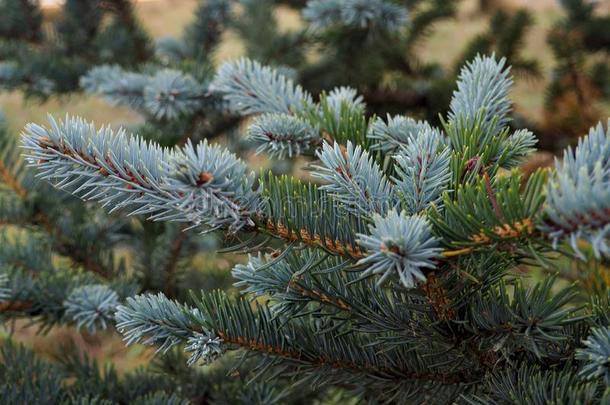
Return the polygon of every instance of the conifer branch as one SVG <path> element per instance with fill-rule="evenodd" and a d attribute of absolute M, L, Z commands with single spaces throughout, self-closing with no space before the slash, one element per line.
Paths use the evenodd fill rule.
<path fill-rule="evenodd" d="M 24 147 L 28 152 L 27 158 L 30 163 L 47 169 L 41 175 L 58 181 L 57 187 L 65 189 L 82 198 L 100 201 L 112 210 L 127 208 L 131 214 L 148 214 L 151 218 L 187 222 L 212 228 L 223 226 L 239 229 L 252 223 L 249 217 L 259 204 L 257 193 L 253 191 L 253 176 L 247 173 L 245 165 L 233 155 L 222 149 L 203 142 L 196 147 L 189 143 L 185 147 L 170 151 L 136 137 L 128 138 L 123 131 L 115 135 L 108 127 L 96 130 L 93 125 L 68 117 L 65 122 L 58 123 L 50 117 L 51 128 L 47 129 L 36 125 L 28 126 L 24 136 Z"/>
<path fill-rule="evenodd" d="M 204 313 L 211 311 L 217 313 L 232 314 L 234 319 L 239 319 L 246 324 L 256 323 L 260 325 L 257 329 L 260 333 L 245 327 L 241 327 L 228 323 L 223 319 L 209 319 L 209 324 L 217 333 L 222 334 L 224 342 L 230 342 L 239 347 L 259 352 L 265 355 L 276 356 L 295 361 L 295 366 L 357 371 L 369 375 L 392 380 L 397 379 L 429 380 L 444 384 L 456 384 L 477 377 L 460 372 L 446 374 L 420 370 L 386 367 L 385 360 L 374 355 L 368 359 L 358 359 L 358 355 L 350 352 L 349 345 L 355 343 L 346 338 L 338 336 L 329 340 L 322 334 L 317 335 L 309 330 L 306 322 L 293 321 L 284 326 L 280 326 L 281 321 L 273 316 L 265 306 L 259 305 L 253 310 L 245 300 L 231 300 L 223 293 L 216 293 L 204 298 L 200 310 Z M 284 349 L 285 341 L 289 337 L 294 340 L 291 346 L 301 348 L 298 350 Z M 328 347 L 329 353 L 319 353 L 321 347 Z"/>
<path fill-rule="evenodd" d="M 210 91 L 221 94 L 229 103 L 229 107 L 233 112 L 245 115 L 261 113 L 281 113 L 288 114 L 300 112 L 312 104 L 312 97 L 300 86 L 295 84 L 289 79 L 270 68 L 248 59 L 243 58 L 236 61 L 223 64 L 219 69 L 210 87 Z"/>
<path fill-rule="evenodd" d="M 322 185 L 288 176 L 262 175 L 256 180 L 241 160 L 217 146 L 187 144 L 172 150 L 73 119 L 45 128 L 32 125 L 25 130 L 24 144 L 30 164 L 71 193 L 159 220 L 172 220 L 227 231 L 239 241 L 232 250 L 271 250 L 270 254 L 259 253 L 231 270 L 242 297 L 206 291 L 185 305 L 159 294 L 134 295 L 136 291 L 101 287 L 97 278 L 54 284 L 60 304 L 49 310 L 32 295 L 16 296 L 11 288 L 9 302 L 33 302 L 27 313 L 51 324 L 70 321 L 80 327 L 104 328 L 113 316 L 127 343 L 155 344 L 162 353 L 181 345 L 188 356 L 187 365 L 212 363 L 231 350 L 256 355 L 254 374 L 288 377 L 294 386 L 338 387 L 379 402 L 412 401 L 434 393 L 436 402 L 505 402 L 533 398 L 598 398 L 607 377 L 607 304 L 586 305 L 582 310 L 573 288 L 563 288 L 551 278 L 522 285 L 514 266 L 548 259 L 549 240 L 588 240 L 598 256 L 606 255 L 608 237 L 603 215 L 592 215 L 608 201 L 608 132 L 598 126 L 547 178 L 541 170 L 524 181 L 518 170 L 500 174 L 501 169 L 514 167 L 536 144 L 530 131 L 510 131 L 508 91 L 512 82 L 504 60 L 479 56 L 463 70 L 442 130 L 406 117 L 368 118 L 363 99 L 352 88 L 340 87 L 320 96 L 316 104 L 307 92 L 277 71 L 247 60 L 226 64 L 217 75 L 212 88 L 238 114 L 258 114 L 248 132 L 260 150 L 281 157 L 314 151 L 313 175 Z M 168 292 L 174 293 L 177 259 L 183 257 L 186 240 L 181 228 L 180 235 L 166 234 L 170 247 L 164 266 Z M 539 378 L 527 367 L 544 370 L 540 388 L 515 380 L 515 376 Z M 20 253 L 24 268 L 37 268 Z M 559 382 L 568 382 L 566 391 L 557 389 Z M 242 240 L 236 232 L 252 233 Z M 583 363 L 575 367 L 576 352 Z"/>
<path fill-rule="evenodd" d="M 397 204 L 394 187 L 382 172 L 380 167 L 373 159 L 368 152 L 359 146 L 354 146 L 349 140 L 346 148 L 336 143 L 334 145 L 324 144 L 322 150 L 316 153 L 322 164 L 313 166 L 314 170 L 312 175 L 328 182 L 320 188 L 349 210 L 360 215 L 369 216 L 373 213 L 384 214 Z"/>
<path fill-rule="evenodd" d="M 553 239 L 555 246 L 561 240 L 568 240 L 573 250 L 581 257 L 584 257 L 577 245 L 580 238 L 589 241 L 596 256 L 610 256 L 610 248 L 608 242 L 610 230 L 610 129 L 605 129 L 601 123 L 590 130 L 589 135 L 580 140 L 576 150 L 569 149 L 565 152 L 563 162 L 556 162 L 556 169 L 547 186 L 547 205 L 545 211 L 546 216 L 542 229 Z"/>
<path fill-rule="evenodd" d="M 408 20 L 408 14 L 406 9 L 389 1 L 381 0 L 372 0 L 365 2 L 354 0 L 333 0 L 329 1 L 319 0 L 309 0 L 303 12 L 303 17 L 310 22 L 313 29 L 324 30 L 330 29 L 337 26 L 344 26 L 357 29 L 373 30 L 377 30 L 394 33 L 405 27 Z"/>
<path fill-rule="evenodd" d="M 359 247 L 349 244 L 345 244 L 338 240 L 333 240 L 328 237 L 323 238 L 320 234 L 316 234 L 310 235 L 307 229 L 292 231 L 280 223 L 274 223 L 270 220 L 268 220 L 263 230 L 287 242 L 301 242 L 306 245 L 312 247 L 319 247 L 330 253 L 340 256 L 344 256 L 346 255 L 355 259 L 363 257 L 365 255 Z"/>
<path fill-rule="evenodd" d="M 451 102 L 449 117 L 449 121 L 463 120 L 470 121 L 475 119 L 483 108 L 482 129 L 484 133 L 491 130 L 494 134 L 498 134 L 498 129 L 504 128 L 510 120 L 508 114 L 511 110 L 511 104 L 508 94 L 513 82 L 509 74 L 511 68 L 506 68 L 506 58 L 495 61 L 495 56 L 485 57 L 479 55 L 471 62 L 467 63 L 460 73 L 458 81 L 458 90 L 454 92 Z M 493 120 L 497 120 L 496 124 L 492 126 Z"/>

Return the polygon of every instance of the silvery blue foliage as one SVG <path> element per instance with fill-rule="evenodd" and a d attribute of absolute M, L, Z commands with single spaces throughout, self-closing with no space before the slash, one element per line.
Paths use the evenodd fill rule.
<path fill-rule="evenodd" d="M 87 92 L 100 95 L 112 105 L 126 105 L 140 113 L 149 114 L 158 119 L 174 119 L 180 115 L 191 114 L 204 106 L 207 100 L 207 90 L 204 85 L 195 80 L 192 76 L 173 69 L 163 69 L 151 75 L 126 71 L 117 66 L 104 65 L 91 69 L 80 81 L 81 87 Z"/>
<path fill-rule="evenodd" d="M 386 0 L 309 0 L 303 12 L 303 17 L 309 21 L 313 29 L 326 29 L 335 26 L 343 26 L 362 29 L 377 29 L 381 31 L 396 32 L 405 27 L 408 21 L 408 14 L 405 8 Z"/>
<path fill-rule="evenodd" d="M 177 344 L 196 336 L 198 326 L 203 317 L 197 309 L 190 308 L 166 297 L 161 293 L 157 294 L 148 294 L 127 298 L 125 305 L 118 306 L 115 315 L 117 329 L 122 333 L 128 345 L 140 342 L 147 345 L 159 345 L 157 351 L 164 353 Z"/>
<path fill-rule="evenodd" d="M 190 353 L 190 356 L 186 363 L 190 366 L 199 363 L 206 365 L 213 362 L 219 358 L 225 353 L 226 349 L 222 343 L 222 339 L 214 335 L 195 332 L 192 336 L 188 338 L 185 348 L 186 352 Z"/>
<path fill-rule="evenodd" d="M 235 287 L 242 289 L 242 294 L 251 294 L 255 296 L 263 296 L 270 293 L 269 283 L 273 283 L 274 280 L 270 280 L 266 272 L 262 271 L 258 271 L 258 269 L 266 265 L 266 260 L 260 252 L 256 256 L 252 255 L 248 255 L 248 262 L 244 264 L 238 264 L 234 266 L 231 272 L 234 279 L 237 280 L 234 284 Z M 280 260 L 275 266 L 287 266 L 286 262 Z"/>
<path fill-rule="evenodd" d="M 244 115 L 260 113 L 283 113 L 288 114 L 301 111 L 312 104 L 312 97 L 299 85 L 295 85 L 293 81 L 280 74 L 276 70 L 246 58 L 242 58 L 235 61 L 225 63 L 220 68 L 210 86 L 210 91 L 221 94 L 229 104 L 229 109 L 236 113 Z"/>
<path fill-rule="evenodd" d="M 591 380 L 599 378 L 603 378 L 606 385 L 610 385 L 610 327 L 598 327 L 592 329 L 589 337 L 582 342 L 585 347 L 576 351 L 576 358 L 582 362 L 582 364 L 579 372 L 579 376 L 587 380 Z"/>
<path fill-rule="evenodd" d="M 357 94 L 357 90 L 350 87 L 342 86 L 331 90 L 326 97 L 326 101 L 329 108 L 334 111 L 337 118 L 338 119 L 344 105 L 352 109 L 358 110 L 356 109 L 364 110 L 366 105 L 362 96 Z"/>
<path fill-rule="evenodd" d="M 158 59 L 165 64 L 170 63 L 174 61 L 178 61 L 182 60 L 188 56 L 188 49 L 186 45 L 182 40 L 172 37 L 162 37 L 157 40 L 155 46 L 155 54 Z"/>
<path fill-rule="evenodd" d="M 214 228 L 228 226 L 233 230 L 238 230 L 247 225 L 253 225 L 250 216 L 260 208 L 260 201 L 258 193 L 254 189 L 255 175 L 250 172 L 245 162 L 225 148 L 217 145 L 209 145 L 205 139 L 195 147 L 189 142 L 170 156 L 170 182 L 181 198 L 177 203 L 188 212 L 189 221 L 197 224 L 201 224 Z"/>
<path fill-rule="evenodd" d="M 248 139 L 254 143 L 257 147 L 257 153 L 267 152 L 272 156 L 280 158 L 296 156 L 300 155 L 316 146 L 322 141 L 318 129 L 313 127 L 307 122 L 300 118 L 292 115 L 275 113 L 266 113 L 254 119 L 253 123 L 249 126 L 247 131 Z"/>
<path fill-rule="evenodd" d="M 427 280 L 422 269 L 435 267 L 435 261 L 439 256 L 442 249 L 437 239 L 432 235 L 431 228 L 425 217 L 417 215 L 409 216 L 403 212 L 399 214 L 396 210 L 391 210 L 384 216 L 377 214 L 373 215 L 373 223 L 370 227 L 370 235 L 359 234 L 358 242 L 369 254 L 357 263 L 366 266 L 363 276 L 380 274 L 379 285 L 392 276 L 397 276 L 402 284 L 407 288 L 414 288 L 418 282 Z"/>
<path fill-rule="evenodd" d="M 113 105 L 125 105 L 135 110 L 140 111 L 144 111 L 144 101 L 143 96 L 144 90 L 148 82 L 147 76 L 139 73 L 127 72 L 121 68 L 116 66 L 100 66 L 94 68 L 80 79 L 80 85 L 85 91 L 100 95 L 108 102 Z"/>
<path fill-rule="evenodd" d="M 451 151 L 437 131 L 430 128 L 420 132 L 407 146 L 403 146 L 394 157 L 397 164 L 396 170 L 397 176 L 393 178 L 398 192 L 408 214 L 415 214 L 425 209 L 431 204 L 439 204 L 442 194 L 447 188 L 451 177 L 450 164 Z"/>
<path fill-rule="evenodd" d="M 346 208 L 359 215 L 369 216 L 374 213 L 384 214 L 397 203 L 396 196 L 392 185 L 382 171 L 378 163 L 360 146 L 354 146 L 349 140 L 345 148 L 337 143 L 332 144 L 324 143 L 323 148 L 316 153 L 321 165 L 313 165 L 312 176 L 323 180 L 328 183 L 320 187 L 340 203 L 345 204 Z"/>
<path fill-rule="evenodd" d="M 498 160 L 499 166 L 506 168 L 510 168 L 518 166 L 523 160 L 527 156 L 535 151 L 535 145 L 537 144 L 537 140 L 534 134 L 530 131 L 526 129 L 520 129 L 508 137 L 502 146 Z"/>
<path fill-rule="evenodd" d="M 17 84 L 21 77 L 17 63 L 10 61 L 6 62 L 0 62 L 0 87 L 10 89 Z"/>
<path fill-rule="evenodd" d="M 66 299 L 63 304 L 65 308 L 65 317 L 76 323 L 78 328 L 85 327 L 91 332 L 95 332 L 98 329 L 106 329 L 107 325 L 111 323 L 114 318 L 113 314 L 119 302 L 119 298 L 116 292 L 105 285 L 98 284 L 79 287 L 74 289 Z"/>
<path fill-rule="evenodd" d="M 372 150 L 380 150 L 384 152 L 396 152 L 400 147 L 408 145 L 411 141 L 417 137 L 420 132 L 433 130 L 429 123 L 425 121 L 418 121 L 411 118 L 400 115 L 392 116 L 388 115 L 385 122 L 381 117 L 377 117 L 375 121 L 370 125 L 367 137 L 373 141 Z M 436 128 L 434 131 L 438 131 Z"/>
<path fill-rule="evenodd" d="M 160 119 L 165 118 L 170 119 L 174 119 L 183 114 L 189 114 L 201 107 L 203 95 L 205 91 L 201 85 L 193 78 L 178 71 L 169 69 L 164 69 L 155 74 L 144 89 L 144 106 L 151 114 Z"/>
<path fill-rule="evenodd" d="M 508 96 L 513 82 L 510 72 L 510 68 L 506 64 L 506 59 L 502 58 L 498 62 L 493 55 L 491 57 L 478 55 L 473 61 L 468 63 L 461 70 L 458 81 L 458 88 L 454 93 L 450 104 L 449 121 L 459 121 L 472 124 L 477 120 L 479 114 L 483 114 L 482 119 L 485 131 L 493 130 L 498 131 L 507 125 L 510 120 L 509 114 L 513 105 Z M 494 119 L 496 125 L 492 126 Z"/>
<path fill-rule="evenodd" d="M 103 87 L 109 83 L 119 80 L 125 73 L 121 67 L 117 65 L 100 65 L 102 66 L 97 66 L 88 71 L 85 75 L 80 78 L 79 83 L 81 88 L 88 93 L 93 93 L 100 92 Z"/>
<path fill-rule="evenodd" d="M 53 92 L 55 88 L 55 83 L 42 75 L 37 75 L 33 77 L 24 77 L 25 73 L 19 68 L 18 64 L 11 61 L 0 61 L 0 88 L 3 88 L 11 90 L 17 86 L 25 80 L 29 82 L 31 90 L 36 93 L 43 96 L 50 96 Z"/>
<path fill-rule="evenodd" d="M 58 122 L 49 116 L 50 128 L 32 124 L 28 125 L 23 136 L 23 148 L 27 150 L 26 161 L 41 168 L 40 176 L 54 182 L 57 187 L 68 191 L 86 200 L 99 201 L 110 210 L 125 209 L 132 214 L 147 214 L 153 219 L 186 222 L 206 228 L 228 227 L 232 230 L 237 230 L 252 223 L 249 215 L 260 206 L 257 192 L 253 191 L 254 179 L 253 173 L 249 173 L 246 164 L 224 148 L 210 145 L 205 141 L 195 146 L 188 142 L 184 147 L 169 150 L 135 136 L 129 136 L 122 130 L 116 133 L 106 126 L 98 129 L 91 123 L 87 123 L 81 119 L 67 117 L 65 121 Z"/>
<path fill-rule="evenodd" d="M 584 258 L 578 247 L 578 240 L 583 239 L 591 243 L 594 252 L 597 257 L 603 256 L 610 257 L 610 247 L 608 241 L 610 237 L 610 129 L 605 129 L 601 123 L 591 129 L 588 135 L 580 140 L 575 150 L 569 148 L 564 154 L 563 161 L 556 161 L 556 170 L 549 181 L 546 192 L 547 196 L 546 219 L 543 225 L 543 230 L 548 233 L 556 245 L 561 240 L 567 239 L 576 253 Z"/>

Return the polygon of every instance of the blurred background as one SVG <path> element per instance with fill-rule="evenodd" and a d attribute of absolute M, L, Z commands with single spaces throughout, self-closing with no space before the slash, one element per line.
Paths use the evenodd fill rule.
<path fill-rule="evenodd" d="M 553 37 L 562 25 L 577 25 L 578 21 L 565 21 L 571 17 L 568 9 L 570 1 L 550 0 L 449 0 L 444 3 L 454 3 L 455 12 L 450 16 L 433 21 L 415 45 L 414 50 L 417 63 L 436 63 L 448 71 L 460 66 L 469 47 L 477 48 L 477 42 L 485 42 L 485 36 L 490 37 L 489 42 L 497 41 L 502 34 L 515 42 L 512 46 L 522 59 L 536 65 L 534 70 L 517 71 L 513 97 L 516 102 L 516 113 L 540 126 L 553 126 L 545 121 L 558 121 L 558 116 L 567 119 L 570 112 L 558 109 L 577 109 L 572 100 L 564 100 L 556 106 L 548 106 L 550 87 L 564 56 L 561 49 L 572 45 L 565 40 L 555 45 Z M 114 108 L 92 96 L 79 94 L 68 97 L 51 96 L 43 102 L 26 99 L 21 91 L 0 93 L 0 105 L 5 114 L 11 117 L 9 124 L 12 131 L 19 131 L 26 122 L 43 120 L 47 113 L 69 112 L 102 122 L 114 124 L 136 121 L 141 118 L 124 108 Z M 179 37 L 192 20 L 199 1 L 193 0 L 140 0 L 134 2 L 134 12 L 143 29 L 154 40 L 170 36 Z M 600 69 L 595 74 L 602 77 L 602 69 L 591 67 L 597 62 L 607 63 L 607 43 L 597 49 L 584 45 L 587 60 L 573 52 L 576 74 L 582 75 L 582 86 L 587 87 L 587 108 L 591 108 L 599 118 L 607 116 L 610 109 L 606 96 L 608 92 L 602 79 L 592 83 L 585 79 L 587 69 Z M 247 53 L 239 32 L 228 30 L 222 34 L 222 42 L 213 57 L 215 64 Z M 305 27 L 299 9 L 280 3 L 274 11 L 278 29 L 283 32 L 296 31 Z M 64 0 L 43 0 L 40 4 L 43 14 L 43 29 L 51 29 L 52 24 L 61 18 Z M 578 136 L 590 126 L 591 119 L 577 128 L 548 128 L 555 141 L 563 143 L 563 136 Z M 513 22 L 512 32 L 502 32 L 503 27 L 494 20 L 500 11 L 512 17 L 519 13 L 528 13 L 520 22 Z M 606 16 L 610 9 L 610 0 L 585 0 L 581 2 L 594 7 L 596 17 Z M 608 40 L 601 31 L 595 35 L 602 42 Z M 487 48 L 501 55 L 498 45 Z M 288 1 L 283 3 L 306 3 L 306 1 Z M 572 37 L 579 33 L 574 26 Z"/>
<path fill-rule="evenodd" d="M 228 268 L 243 258 L 211 253 L 222 242 L 215 237 L 193 237 L 185 242 L 178 237 L 180 229 L 148 225 L 138 219 L 116 224 L 103 215 L 84 232 L 79 218 L 93 218 L 88 206 L 36 189 L 27 174 L 22 173 L 14 142 L 25 123 L 44 123 L 48 112 L 60 118 L 67 113 L 114 127 L 124 126 L 167 146 L 183 144 L 186 139 L 216 138 L 257 166 L 268 167 L 277 172 L 292 171 L 291 165 L 273 166 L 245 145 L 240 132 L 244 123 L 215 109 L 214 102 L 174 112 L 163 105 L 164 99 L 193 87 L 204 88 L 221 62 L 245 56 L 279 68 L 315 95 L 339 85 L 357 88 L 371 112 L 383 117 L 388 113 L 405 115 L 439 124 L 439 114 L 446 111 L 460 68 L 479 52 L 507 58 L 515 77 L 513 126 L 531 128 L 538 137 L 541 150 L 523 170 L 552 164 L 553 156 L 599 121 L 610 117 L 610 0 L 408 0 L 392 2 L 408 10 L 406 14 L 393 14 L 380 21 L 324 20 L 323 1 L 314 7 L 306 1 L 240 0 L 172 0 L 22 1 L 0 0 L 0 111 L 4 116 L 4 131 L 0 131 L 0 171 L 4 188 L 19 195 L 33 209 L 29 226 L 44 228 L 54 264 L 65 271 L 88 270 L 87 257 L 96 257 L 107 247 L 114 255 L 101 261 L 109 263 L 104 275 L 113 278 L 125 269 L 136 278 L 139 290 L 161 290 L 176 298 L 186 299 L 188 289 L 230 288 Z M 35 351 L 50 356 L 60 343 L 74 344 L 94 358 L 113 363 L 120 370 L 129 370 L 149 363 L 153 353 L 139 346 L 127 349 L 116 334 L 91 334 L 51 322 L 45 336 L 27 322 L 16 320 L 0 334 L 24 342 Z M 4 244 L 14 244 L 20 226 L 10 223 Z M 62 245 L 47 224 L 57 224 L 67 241 Z M 148 234 L 140 245 L 124 241 Z M 82 246 L 83 240 L 95 241 L 95 246 Z M 41 211 L 50 222 L 40 221 Z M 160 262 L 170 264 L 154 270 Z"/>

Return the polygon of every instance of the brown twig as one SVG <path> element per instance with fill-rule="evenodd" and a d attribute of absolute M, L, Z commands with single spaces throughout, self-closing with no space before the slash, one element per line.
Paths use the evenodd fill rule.
<path fill-rule="evenodd" d="M 4 181 L 19 197 L 23 199 L 27 197 L 28 193 L 26 189 L 21 185 L 17 178 L 16 179 L 6 166 L 2 160 L 0 160 L 0 176 Z"/>
<path fill-rule="evenodd" d="M 364 252 L 359 247 L 336 240 L 334 241 L 327 237 L 323 239 L 320 235 L 310 235 L 308 231 L 304 229 L 301 229 L 298 234 L 294 231 L 290 230 L 281 224 L 276 224 L 269 218 L 262 227 L 262 230 L 284 240 L 292 242 L 299 241 L 307 245 L 315 247 L 320 247 L 332 254 L 340 256 L 350 256 L 351 258 L 358 259 L 365 256 Z"/>
<path fill-rule="evenodd" d="M 25 301 L 8 301 L 4 302 L 0 302 L 0 313 L 5 312 L 16 312 L 25 311 L 31 309 L 33 305 L 31 302 Z"/>
<path fill-rule="evenodd" d="M 295 291 L 304 297 L 310 298 L 316 301 L 333 306 L 341 310 L 347 311 L 351 311 L 351 306 L 340 298 L 332 297 L 325 293 L 312 289 L 303 286 L 293 279 L 292 278 L 288 285 L 290 289 Z"/>
<path fill-rule="evenodd" d="M 434 309 L 440 320 L 448 320 L 455 319 L 456 313 L 450 306 L 451 302 L 447 295 L 445 288 L 441 285 L 434 272 L 431 272 L 426 275 L 426 282 L 421 286 L 426 296 L 429 303 Z"/>
<path fill-rule="evenodd" d="M 261 342 L 257 339 L 253 339 L 237 336 L 230 336 L 222 331 L 216 331 L 217 335 L 225 342 L 231 344 L 254 351 L 284 358 L 291 360 L 295 360 L 300 363 L 308 363 L 314 366 L 321 367 L 328 367 L 336 369 L 344 369 L 387 377 L 393 375 L 397 379 L 408 379 L 426 381 L 434 381 L 446 385 L 451 385 L 471 381 L 473 377 L 464 372 L 439 373 L 431 372 L 422 372 L 420 373 L 408 370 L 399 370 L 392 368 L 381 367 L 369 364 L 362 364 L 336 359 L 332 359 L 322 355 L 313 357 L 307 355 L 300 351 L 283 349 L 284 348 Z"/>

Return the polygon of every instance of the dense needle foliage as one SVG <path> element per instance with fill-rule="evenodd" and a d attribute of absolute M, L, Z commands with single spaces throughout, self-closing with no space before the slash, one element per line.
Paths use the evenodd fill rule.
<path fill-rule="evenodd" d="M 48 38 L 37 2 L 0 0 L 0 29 L 0 76 L 0 85 L 41 97 L 82 90 L 138 112 L 144 123 L 118 130 L 68 115 L 26 125 L 19 141 L 0 124 L 0 319 L 10 333 L 14 322 L 30 322 L 45 334 L 57 326 L 73 327 L 88 338 L 121 336 L 127 345 L 151 346 L 157 355 L 147 365 L 125 373 L 86 356 L 73 344 L 43 359 L 8 337 L 0 348 L 0 402 L 10 404 L 289 404 L 400 403 L 529 404 L 610 402 L 610 310 L 608 263 L 610 256 L 610 129 L 603 122 L 595 125 L 549 169 L 523 174 L 518 167 L 534 152 L 538 140 L 530 130 L 515 128 L 510 92 L 514 74 L 538 76 L 538 64 L 518 53 L 531 19 L 526 12 L 495 14 L 490 26 L 462 52 L 466 62 L 449 71 L 416 58 L 414 49 L 436 21 L 453 15 L 456 3 L 436 0 L 371 0 L 293 1 L 212 0 L 201 2 L 181 38 L 163 38 L 153 45 L 139 28 L 129 1 L 68 1 Z M 247 56 L 216 66 L 215 52 L 227 31 L 240 35 Z M 289 32 L 278 29 L 277 5 L 298 9 L 305 25 Z M 563 4 L 575 15 L 582 12 L 600 33 L 604 28 L 590 8 L 575 0 Z M 272 170 L 252 170 L 250 150 Z M 602 38 L 592 33 L 583 37 L 591 47 L 603 47 Z M 72 17 L 92 14 L 85 25 Z M 563 85 L 559 97 L 572 89 Z"/>
<path fill-rule="evenodd" d="M 557 254 L 573 260 L 605 261 L 608 255 L 610 134 L 600 123 L 549 172 L 540 171 L 525 179 L 515 167 L 534 150 L 535 139 L 530 131 L 509 129 L 511 72 L 503 59 L 479 56 L 463 68 L 441 128 L 405 117 L 372 118 L 365 115 L 366 105 L 354 90 L 339 88 L 315 98 L 279 72 L 244 58 L 221 66 L 210 86 L 234 114 L 254 115 L 248 134 L 261 152 L 277 157 L 308 156 L 311 181 L 265 173 L 254 175 L 238 157 L 207 141 L 166 149 L 125 132 L 99 128 L 78 118 L 50 119 L 48 126 L 29 124 L 23 132 L 23 146 L 28 162 L 57 187 L 89 201 L 98 201 L 110 211 L 147 215 L 154 221 L 179 221 L 194 231 L 224 230 L 229 249 L 252 252 L 247 264 L 237 264 L 232 272 L 239 295 L 221 291 L 195 292 L 187 303 L 159 293 L 122 296 L 107 287 L 102 298 L 95 286 L 65 302 L 66 316 L 82 326 L 102 327 L 113 319 L 128 343 L 154 344 L 163 353 L 182 346 L 189 365 L 212 364 L 240 352 L 269 388 L 286 381 L 293 390 L 305 387 L 319 393 L 334 390 L 371 402 L 562 403 L 606 401 L 607 289 L 603 289 L 589 301 L 583 301 L 577 287 L 556 282 L 553 276 L 528 280 L 518 269 L 524 266 L 555 266 Z"/>

